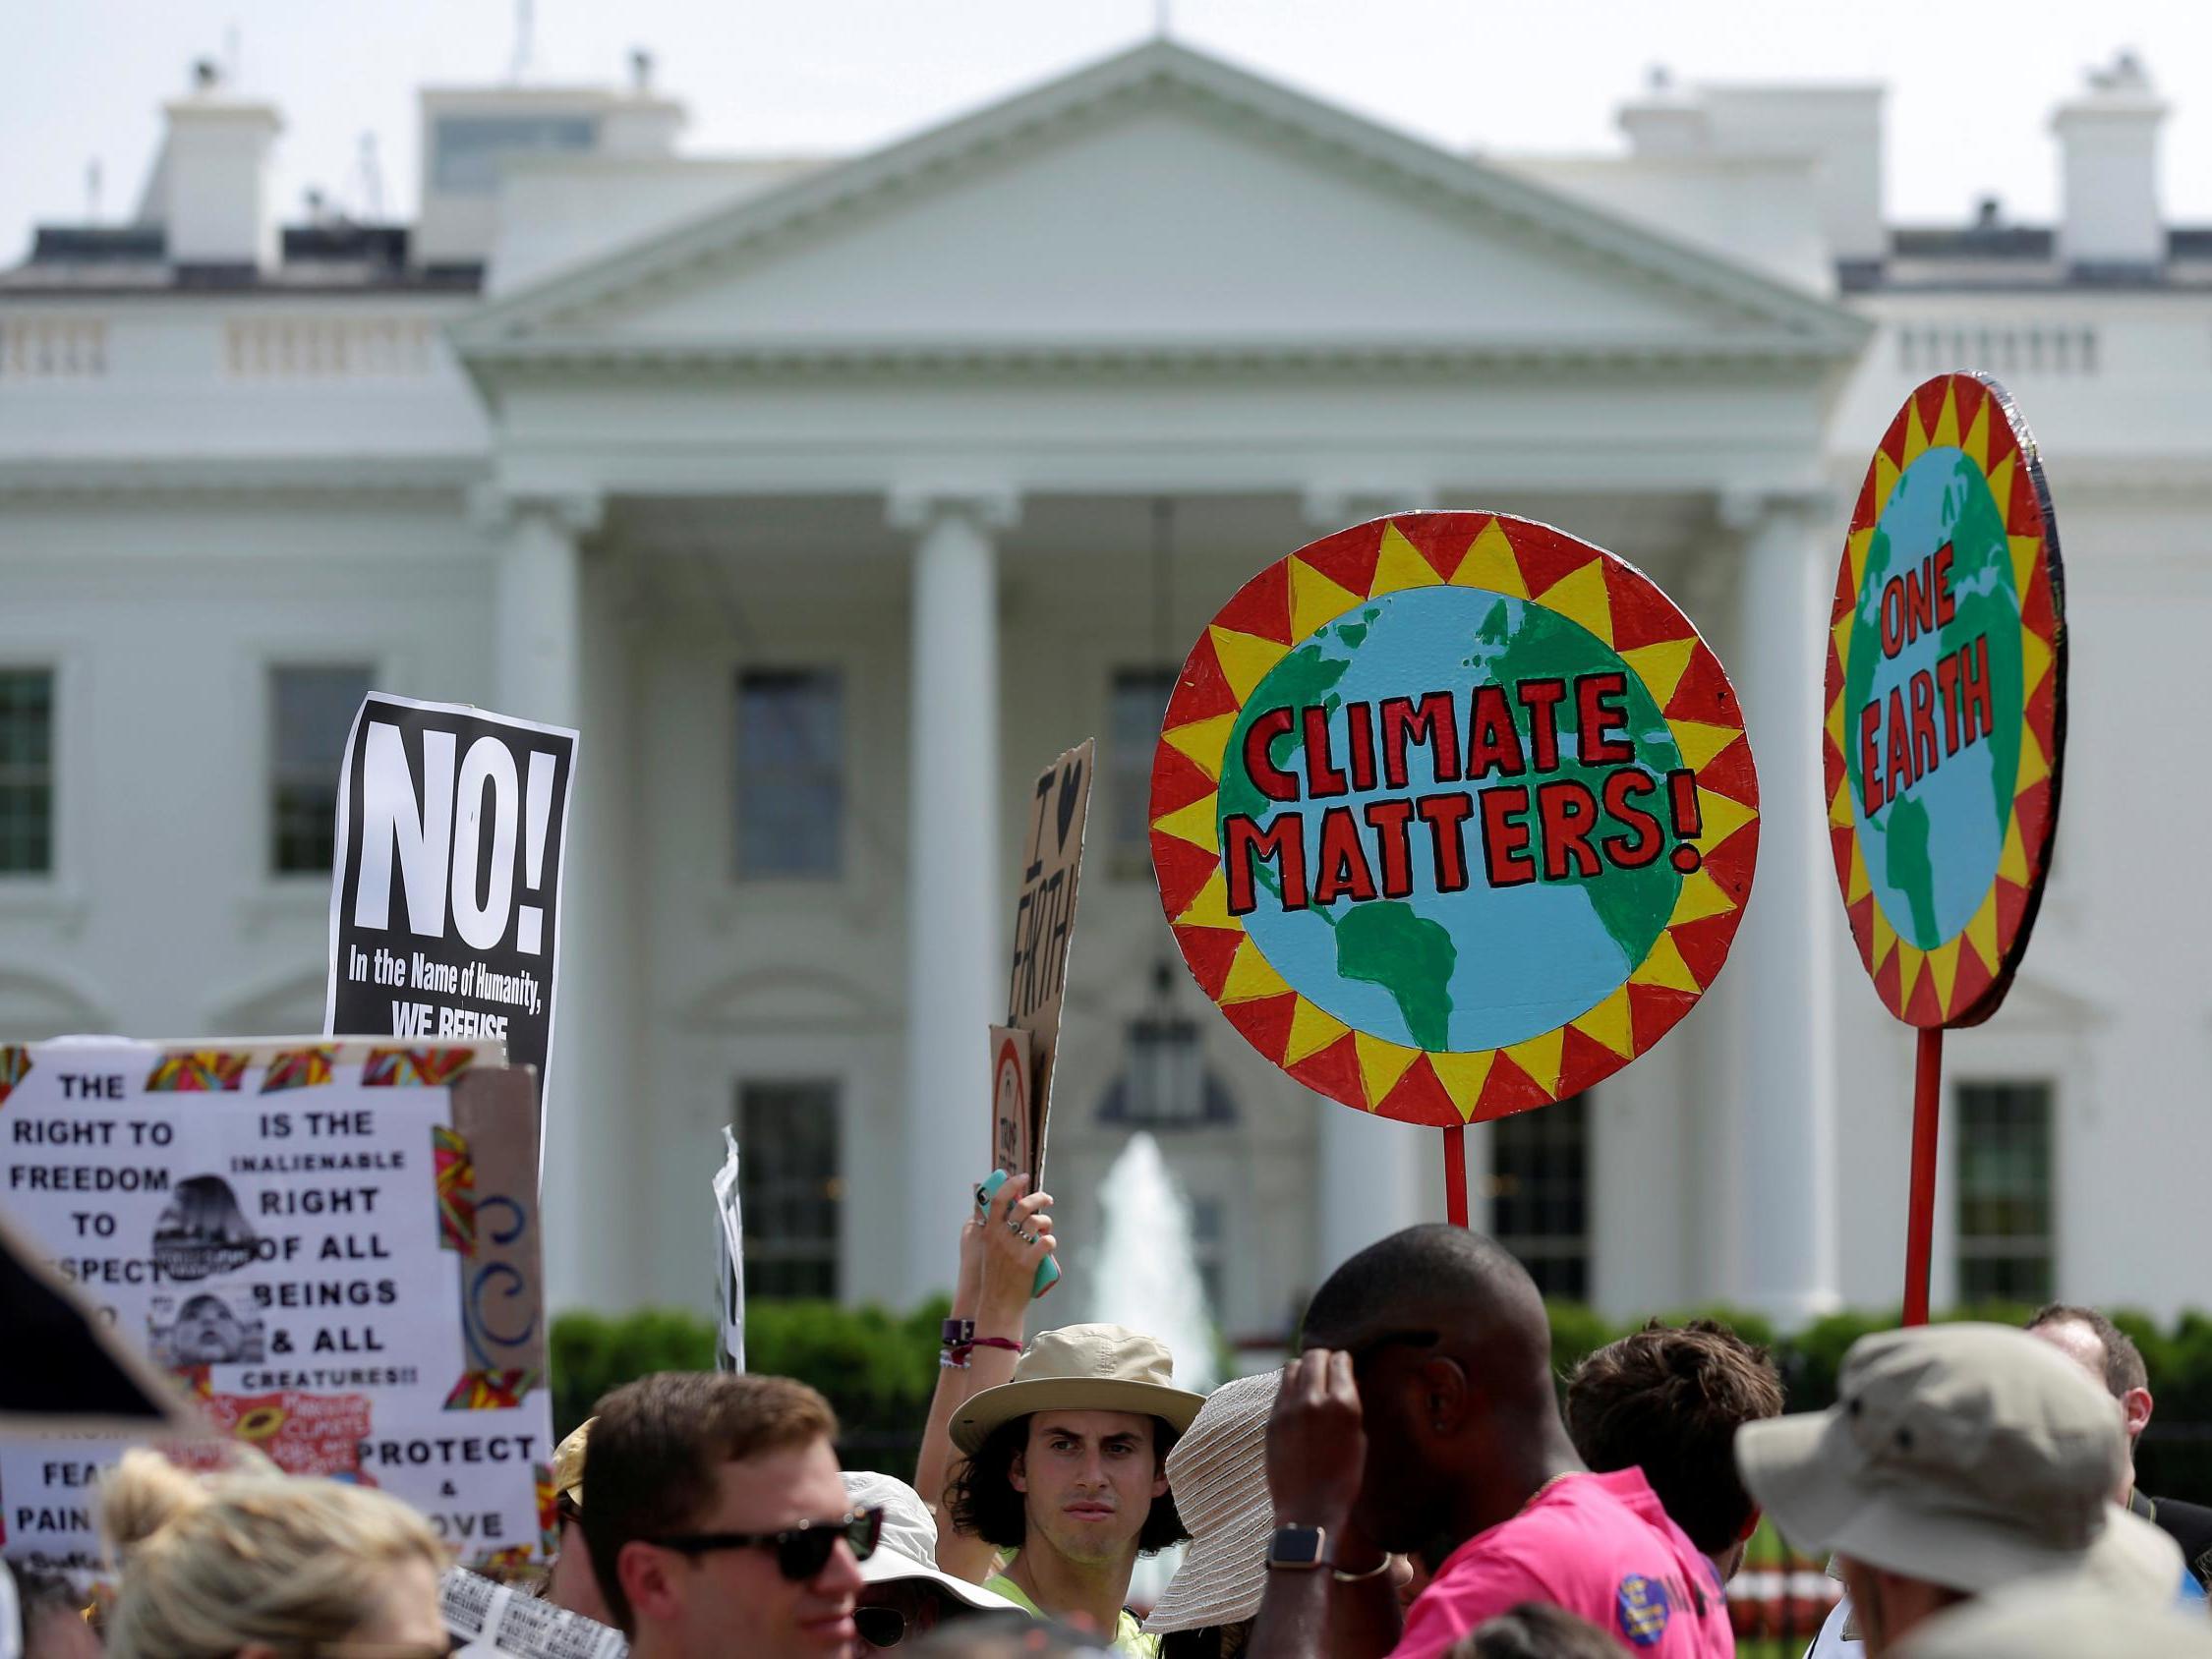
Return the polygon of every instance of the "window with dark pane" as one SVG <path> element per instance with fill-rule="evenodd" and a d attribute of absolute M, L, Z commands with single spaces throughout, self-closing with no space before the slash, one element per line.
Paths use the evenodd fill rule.
<path fill-rule="evenodd" d="M 843 1190 L 837 1085 L 834 1081 L 746 1082 L 739 1085 L 736 1112 L 746 1296 L 750 1299 L 836 1298 L 840 1288 L 840 1218 Z"/>
<path fill-rule="evenodd" d="M 374 674 L 367 665 L 289 665 L 271 669 L 271 866 L 274 874 L 329 876 L 334 854 L 337 799 L 345 744 L 359 706 L 371 688 Z"/>
<path fill-rule="evenodd" d="M 1957 1298 L 1963 1303 L 1997 1300 L 2042 1304 L 2054 1295 L 2053 1158 L 2053 1089 L 2048 1082 L 1963 1083 L 1957 1088 Z"/>
<path fill-rule="evenodd" d="M 44 875 L 53 869 L 54 768 L 53 747 L 54 674 L 44 667 L 0 669 L 0 875 Z"/>
<path fill-rule="evenodd" d="M 737 870 L 740 877 L 829 879 L 842 874 L 844 833 L 844 677 L 835 668 L 745 669 L 737 682 Z"/>
<path fill-rule="evenodd" d="M 1524 1263 L 1544 1296 L 1587 1301 L 1590 1288 L 1589 1195 L 1590 1173 L 1588 1094 L 1496 1120 L 1491 1129 L 1491 1172 L 1488 1184 L 1493 1237 Z"/>
<path fill-rule="evenodd" d="M 1174 671 L 1164 666 L 1117 669 L 1111 685 L 1105 763 L 1110 827 L 1109 853 L 1111 867 L 1116 876 L 1135 877 L 1149 871 L 1149 807 L 1151 771 L 1164 712 L 1174 683 Z"/>
<path fill-rule="evenodd" d="M 1225 1219 L 1223 1202 L 1219 1197 L 1197 1196 L 1190 1200 L 1190 1230 L 1194 1261 L 1200 1280 L 1208 1310 L 1217 1320 L 1221 1318 L 1224 1304 Z"/>

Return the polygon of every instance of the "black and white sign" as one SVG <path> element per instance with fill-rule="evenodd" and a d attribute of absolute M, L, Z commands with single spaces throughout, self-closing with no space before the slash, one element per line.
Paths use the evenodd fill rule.
<path fill-rule="evenodd" d="M 543 1102 L 554 1015 L 564 834 L 577 733 L 476 710 L 372 693 L 362 704 L 347 744 L 338 804 L 325 1027 L 330 1034 L 385 1035 L 429 1044 L 491 1039 L 504 1043 L 509 1063 L 536 1067 Z"/>

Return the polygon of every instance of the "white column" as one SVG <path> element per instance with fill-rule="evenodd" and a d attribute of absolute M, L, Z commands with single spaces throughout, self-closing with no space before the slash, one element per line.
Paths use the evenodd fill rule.
<path fill-rule="evenodd" d="M 1005 872 L 999 856 L 1001 801 L 998 589 L 994 534 L 1012 526 L 1017 503 L 1003 492 L 894 495 L 890 515 L 893 526 L 914 532 L 910 661 L 906 975 L 907 1036 L 903 1131 L 904 1253 L 901 1278 L 909 1302 L 952 1285 L 957 1265 L 957 1227 L 987 1162 L 987 1029 L 1006 1015 Z"/>
<path fill-rule="evenodd" d="M 1760 855 L 1751 898 L 1721 981 L 1729 994 L 1734 1054 L 1725 1075 L 1738 1142 L 1734 1279 L 1742 1301 L 1786 1325 L 1837 1306 L 1836 1063 L 1834 970 L 1841 922 L 1828 836 L 1821 755 L 1825 646 L 1840 542 L 1820 499 L 1803 493 L 1730 496 L 1722 504 L 1723 520 L 1743 535 L 1741 607 L 1734 659 L 1727 664 L 1744 710 L 1759 774 L 1761 809 Z"/>
<path fill-rule="evenodd" d="M 1316 1141 L 1314 1285 L 1357 1250 L 1415 1222 L 1445 1220 L 1441 1131 L 1380 1118 L 1317 1096 L 1314 1108 L 1320 1113 Z M 1309 487 L 1301 502 L 1311 534 L 1320 536 L 1387 514 L 1433 507 L 1437 493 L 1434 485 L 1418 479 L 1382 480 L 1328 481 Z"/>
<path fill-rule="evenodd" d="M 501 536 L 495 598 L 495 685 L 493 708 L 503 715 L 579 728 L 579 749 L 564 848 L 556 1016 L 544 1104 L 541 1208 L 548 1309 L 580 1307 L 617 1310 L 631 1298 L 620 1264 L 630 1229 L 597 1224 L 620 1215 L 632 1197 L 615 1172 L 609 1097 L 593 1086 L 593 1058 L 624 1039 L 622 1032 L 606 1030 L 595 991 L 607 918 L 602 900 L 616 877 L 590 829 L 590 803 L 600 791 L 596 743 L 606 738 L 585 723 L 581 538 L 598 528 L 601 504 L 595 496 L 535 497 L 497 503 Z"/>

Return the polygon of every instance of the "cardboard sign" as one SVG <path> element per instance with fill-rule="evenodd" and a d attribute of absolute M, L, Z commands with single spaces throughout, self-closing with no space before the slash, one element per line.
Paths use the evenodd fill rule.
<path fill-rule="evenodd" d="M 1663 592 L 1622 559 L 1541 524 L 1489 513 L 1437 512 L 1376 520 L 1319 541 L 1259 573 L 1223 606 L 1188 657 L 1168 705 L 1151 779 L 1151 850 L 1165 912 L 1194 978 L 1248 1041 L 1297 1079 L 1342 1103 L 1403 1120 L 1448 1127 L 1547 1104 L 1591 1086 L 1651 1047 L 1688 1011 L 1721 969 L 1751 886 L 1758 839 L 1758 788 L 1738 703 L 1718 660 Z"/>
<path fill-rule="evenodd" d="M 1009 1027 L 991 1027 L 989 1032 L 993 1108 L 990 1156 L 991 1168 L 1013 1173 L 1031 1173 L 1030 1153 L 1034 1142 L 1035 1124 L 1031 1092 L 1033 1040 L 1028 1032 Z"/>
<path fill-rule="evenodd" d="M 1029 1033 L 1032 1039 L 1030 1171 L 1033 1190 L 1042 1184 L 1051 1088 L 1077 903 L 1083 836 L 1094 762 L 1094 740 L 1087 740 L 1062 755 L 1038 776 L 1032 795 L 1022 876 L 1017 898 L 1007 1026 Z"/>
<path fill-rule="evenodd" d="M 326 1032 L 385 1034 L 417 1043 L 490 1040 L 501 1043 L 511 1063 L 536 1068 L 542 1099 L 553 1025 L 563 843 L 576 733 L 470 709 L 372 694 L 363 702 L 348 741 L 339 794 L 330 925 L 331 966 L 326 999 Z"/>
<path fill-rule="evenodd" d="M 117 1340 L 182 1384 L 206 1429 L 253 1445 L 289 1472 L 333 1475 L 388 1489 L 422 1511 L 467 1559 L 534 1555 L 553 1522 L 536 1189 L 538 1109 L 527 1073 L 498 1066 L 492 1048 L 398 1049 L 306 1038 L 276 1045 L 177 1047 L 87 1040 L 0 1049 L 0 1191 L 13 1221 L 42 1259 L 77 1287 Z M 92 1524 L 91 1478 L 122 1450 L 120 1440 L 40 1438 L 0 1442 L 0 1544 L 10 1559 L 76 1573 L 97 1570 L 101 1554 Z"/>
<path fill-rule="evenodd" d="M 1871 462 L 1851 523 L 1838 574 L 1827 666 L 1826 775 L 1835 866 L 1855 943 L 1883 1002 L 1896 1018 L 1924 1029 L 1972 1025 L 1995 1013 L 2026 949 L 2048 867 L 2057 819 L 2064 735 L 2066 652 L 2059 539 L 2034 441 L 2005 389 L 1985 375 L 1948 374 L 1922 383 L 1895 417 Z"/>
<path fill-rule="evenodd" d="M 727 1155 L 712 1183 L 717 1216 L 718 1287 L 721 1310 L 721 1330 L 716 1351 L 716 1370 L 742 1374 L 745 1368 L 744 1326 L 743 1231 L 739 1183 L 739 1149 L 728 1125 L 722 1129 Z"/>

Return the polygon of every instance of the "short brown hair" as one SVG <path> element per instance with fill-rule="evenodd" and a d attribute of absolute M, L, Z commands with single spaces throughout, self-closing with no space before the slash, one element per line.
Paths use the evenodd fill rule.
<path fill-rule="evenodd" d="M 1667 1514 L 1702 1551 L 1717 1555 L 1739 1541 L 1756 1509 L 1737 1473 L 1731 1446 L 1741 1423 L 1778 1415 L 1784 1403 L 1778 1374 L 1764 1348 L 1750 1344 L 1716 1320 L 1697 1320 L 1676 1330 L 1656 1322 L 1587 1356 L 1569 1378 L 1565 1419 L 1576 1449 L 1594 1471 L 1641 1467 Z"/>
<path fill-rule="evenodd" d="M 588 1503 L 581 1519 L 598 1583 L 625 1634 L 635 1635 L 634 1619 L 615 1565 L 625 1543 L 669 1535 L 697 1522 L 714 1500 L 718 1465 L 837 1438 L 837 1418 L 821 1395 L 805 1384 L 782 1377 L 720 1373 L 659 1373 L 610 1392 L 598 1404 L 586 1454 Z"/>
<path fill-rule="evenodd" d="M 1443 1659 L 1617 1659 L 1621 1648 L 1608 1633 L 1561 1607 L 1548 1603 L 1523 1602 L 1484 1623 L 1448 1649 Z"/>
<path fill-rule="evenodd" d="M 993 1429 L 975 1455 L 956 1474 L 947 1494 L 947 1508 L 955 1528 L 1004 1549 L 1020 1549 L 1026 1538 L 1025 1497 L 1012 1485 L 1011 1466 L 1015 1458 L 1026 1450 L 1031 1415 L 1013 1418 Z M 1189 1537 L 1177 1512 L 1171 1492 L 1154 1498 L 1136 1542 L 1139 1554 L 1155 1553 Z M 1150 1419 L 1153 1426 L 1153 1452 L 1160 1466 L 1180 1437 L 1173 1425 L 1156 1416 Z"/>
<path fill-rule="evenodd" d="M 2075 1304 L 2050 1303 L 2038 1310 L 2024 1328 L 2030 1331 L 2060 1323 L 2079 1323 L 2098 1339 L 2104 1353 L 2103 1378 L 2109 1393 L 2118 1401 L 2136 1388 L 2148 1388 L 2147 1368 L 2136 1343 L 2105 1314 L 2092 1308 Z"/>

